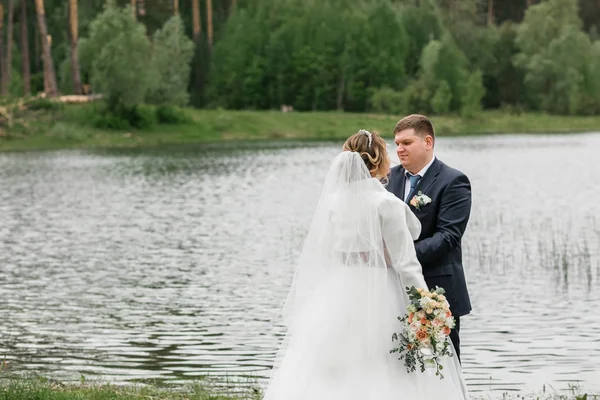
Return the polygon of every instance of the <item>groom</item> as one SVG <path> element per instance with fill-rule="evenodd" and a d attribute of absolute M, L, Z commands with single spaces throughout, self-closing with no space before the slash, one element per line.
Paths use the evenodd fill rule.
<path fill-rule="evenodd" d="M 448 166 L 436 158 L 434 154 L 435 134 L 433 126 L 429 119 L 422 115 L 413 114 L 404 118 L 397 123 L 393 133 L 401 165 L 392 168 L 387 189 L 399 198 L 409 204 L 411 209 L 421 222 L 422 228 L 420 236 L 415 242 L 417 256 L 422 266 L 426 282 L 430 288 L 441 287 L 445 289 L 447 298 L 456 321 L 456 325 L 450 336 L 460 361 L 460 342 L 459 337 L 460 317 L 469 313 L 471 308 L 462 262 L 461 240 L 469 220 L 471 204 L 471 188 L 469 180 L 463 173 Z"/>

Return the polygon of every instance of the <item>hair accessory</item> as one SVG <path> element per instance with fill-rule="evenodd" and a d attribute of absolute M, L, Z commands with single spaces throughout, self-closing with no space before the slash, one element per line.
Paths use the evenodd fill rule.
<path fill-rule="evenodd" d="M 368 131 L 363 129 L 361 129 L 357 132 L 360 134 L 365 134 L 368 138 L 368 147 L 370 148 L 372 145 L 372 136 L 371 132 Z"/>

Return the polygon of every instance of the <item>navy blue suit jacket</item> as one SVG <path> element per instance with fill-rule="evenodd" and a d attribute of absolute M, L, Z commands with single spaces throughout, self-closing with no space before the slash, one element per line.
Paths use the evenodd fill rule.
<path fill-rule="evenodd" d="M 471 206 L 471 187 L 469 179 L 461 172 L 446 165 L 436 158 L 418 184 L 416 191 L 421 192 L 431 198 L 431 203 L 423 206 L 419 210 L 412 206 L 409 207 L 422 223 L 422 230 L 419 238 L 415 242 L 416 253 L 421 264 L 426 281 L 430 288 L 443 287 L 446 291 L 446 295 L 454 315 L 459 316 L 468 314 L 471 310 L 471 306 L 462 261 L 462 251 L 461 242 L 469 219 Z M 404 201 L 405 191 L 405 170 L 401 165 L 392 168 L 387 189 L 399 198 Z"/>

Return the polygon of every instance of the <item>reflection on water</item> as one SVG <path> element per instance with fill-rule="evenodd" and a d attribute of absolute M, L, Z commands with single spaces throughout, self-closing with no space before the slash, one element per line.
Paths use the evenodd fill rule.
<path fill-rule="evenodd" d="M 263 143 L 149 151 L 24 153 L 0 155 L 0 355 L 6 355 L 13 371 L 33 371 L 62 379 L 77 379 L 79 374 L 116 382 L 157 379 L 178 383 L 207 374 L 266 377 L 283 330 L 277 312 L 284 299 L 297 256 L 331 158 L 338 152 L 339 144 L 274 144 L 267 147 Z M 596 312 L 600 301 L 600 241 L 599 162 L 594 150 L 600 148 L 599 135 L 438 139 L 437 154 L 444 161 L 468 173 L 474 189 L 473 213 L 464 244 L 466 270 L 475 310 L 461 321 L 465 376 L 472 391 L 540 390 L 545 383 L 559 389 L 579 380 L 586 389 L 600 392 L 600 330 Z"/>

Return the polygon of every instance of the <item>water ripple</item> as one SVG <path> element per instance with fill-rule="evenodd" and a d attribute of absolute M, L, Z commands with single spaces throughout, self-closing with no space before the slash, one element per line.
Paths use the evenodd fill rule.
<path fill-rule="evenodd" d="M 222 146 L 146 151 L 24 153 L 0 155 L 0 351 L 15 371 L 33 371 L 63 379 L 78 379 L 80 374 L 114 382 L 134 382 L 154 379 L 177 384 L 206 374 L 266 378 L 284 329 L 278 316 L 327 167 L 340 145 L 273 144 L 267 147 L 251 144 L 239 147 Z M 438 157 L 468 174 L 473 184 L 473 212 L 464 243 L 464 259 L 475 311 L 461 321 L 464 372 L 472 391 L 540 390 L 544 384 L 563 389 L 575 381 L 591 391 L 600 391 L 600 331 L 598 323 L 600 253 L 599 192 L 600 170 L 594 149 L 600 147 L 600 135 L 512 136 L 437 140 Z"/>

